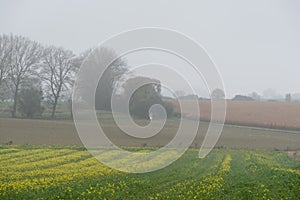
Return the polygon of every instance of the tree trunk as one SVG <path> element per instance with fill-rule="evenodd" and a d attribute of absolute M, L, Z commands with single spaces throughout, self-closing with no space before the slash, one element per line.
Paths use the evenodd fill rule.
<path fill-rule="evenodd" d="M 72 104 L 72 100 L 69 100 L 70 116 L 70 118 L 73 119 L 73 115 Z"/>
<path fill-rule="evenodd" d="M 15 89 L 14 96 L 13 108 L 12 113 L 12 117 L 15 118 L 16 116 L 17 107 L 18 95 L 19 85 L 17 85 Z"/>
<path fill-rule="evenodd" d="M 52 109 L 51 118 L 54 119 L 55 118 L 55 114 L 57 105 L 58 98 L 55 98 L 54 103 Z"/>

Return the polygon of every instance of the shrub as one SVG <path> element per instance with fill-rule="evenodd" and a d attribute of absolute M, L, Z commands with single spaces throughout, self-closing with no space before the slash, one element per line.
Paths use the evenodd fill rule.
<path fill-rule="evenodd" d="M 29 88 L 25 88 L 20 91 L 19 98 L 19 104 L 18 109 L 22 116 L 29 118 L 32 118 L 36 116 L 41 116 L 41 115 L 43 111 L 43 107 L 41 106 L 42 96 L 42 91 L 38 89 L 31 87 Z"/>

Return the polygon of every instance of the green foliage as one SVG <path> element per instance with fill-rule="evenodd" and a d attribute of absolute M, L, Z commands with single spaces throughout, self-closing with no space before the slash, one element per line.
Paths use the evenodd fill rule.
<path fill-rule="evenodd" d="M 150 119 L 150 114 L 149 112 L 152 105 L 158 104 L 162 105 L 165 109 L 168 117 L 171 117 L 173 112 L 173 105 L 170 103 L 163 101 L 160 93 L 161 91 L 161 85 L 159 81 L 157 80 L 144 77 L 134 77 L 136 78 L 128 79 L 124 87 L 125 92 L 125 95 L 130 95 L 130 93 L 134 88 L 137 85 L 142 85 L 142 86 L 135 90 L 131 97 L 130 96 L 129 107 L 130 114 L 140 118 L 146 119 Z M 154 115 L 161 116 L 161 115 L 158 110 L 157 113 L 153 113 Z"/>
<path fill-rule="evenodd" d="M 130 114 L 134 115 L 141 118 L 149 119 L 149 111 L 151 106 L 155 104 L 160 104 L 162 101 L 160 95 L 156 89 L 156 86 L 153 84 L 149 84 L 141 87 L 136 90 L 132 96 L 129 103 L 129 108 Z"/>
<path fill-rule="evenodd" d="M 42 91 L 33 87 L 28 87 L 30 88 L 25 88 L 20 91 L 19 97 L 18 101 L 19 101 L 18 109 L 22 116 L 29 118 L 32 118 L 36 116 L 41 116 L 42 112 L 43 112 L 43 108 L 41 104 L 42 98 Z"/>

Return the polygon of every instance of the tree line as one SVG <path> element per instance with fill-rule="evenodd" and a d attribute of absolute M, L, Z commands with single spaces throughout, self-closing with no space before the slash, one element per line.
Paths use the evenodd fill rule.
<path fill-rule="evenodd" d="M 70 50 L 64 48 L 51 45 L 43 45 L 26 37 L 11 34 L 7 35 L 0 35 L 0 101 L 7 101 L 11 103 L 10 112 L 12 117 L 18 117 L 19 115 L 30 118 L 42 115 L 43 109 L 42 102 L 48 102 L 51 106 L 51 119 L 56 117 L 58 104 L 63 101 L 68 102 L 71 114 L 71 107 L 72 91 L 76 76 L 82 63 L 92 53 L 92 58 L 95 54 L 97 62 L 104 63 L 108 60 L 116 58 L 114 62 L 110 64 L 103 74 L 98 83 L 95 96 L 95 109 L 111 111 L 111 97 L 113 92 L 120 77 L 128 72 L 127 64 L 125 60 L 118 57 L 114 50 L 103 47 L 94 51 L 89 49 L 77 55 Z M 155 104 L 163 104 L 167 111 L 169 117 L 173 110 L 172 106 L 162 100 L 160 83 L 157 79 L 157 83 L 145 85 L 137 89 L 130 100 L 130 114 L 149 119 L 149 108 Z M 128 79 L 125 85 L 124 92 L 128 91 L 128 89 L 138 82 L 147 80 L 147 77 L 137 77 Z M 92 69 L 90 73 L 95 73 Z M 83 80 L 88 82 L 93 80 Z M 100 66 L 96 66 L 95 70 Z"/>
<path fill-rule="evenodd" d="M 28 117 L 33 117 L 42 113 L 41 100 L 46 101 L 50 103 L 51 107 L 51 118 L 55 118 L 58 104 L 61 101 L 71 101 L 72 90 L 76 75 L 82 62 L 90 54 L 91 48 L 78 55 L 70 50 L 64 48 L 51 45 L 43 45 L 26 37 L 11 34 L 7 35 L 0 35 L 0 100 L 12 102 L 10 110 L 12 118 L 21 115 Z M 97 109 L 110 110 L 110 99 L 106 99 L 111 95 L 113 89 L 115 80 L 124 72 L 126 63 L 121 60 L 112 64 L 109 69 L 105 71 L 104 79 L 101 79 L 98 85 L 96 96 L 97 101 L 96 105 Z M 101 48 L 103 57 L 115 56 L 115 52 L 107 48 Z"/>

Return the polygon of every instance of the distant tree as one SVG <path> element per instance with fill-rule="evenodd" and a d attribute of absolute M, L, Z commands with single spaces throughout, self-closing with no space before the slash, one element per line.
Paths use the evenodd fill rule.
<path fill-rule="evenodd" d="M 125 61 L 121 59 L 117 59 L 106 69 L 98 84 L 96 91 L 95 99 L 96 109 L 105 110 L 111 110 L 111 97 L 118 80 L 122 77 L 121 76 L 127 72 L 126 63 Z M 114 57 L 117 57 L 116 53 L 113 50 L 104 48 L 100 50 L 102 51 L 100 58 L 105 59 L 110 59 Z"/>
<path fill-rule="evenodd" d="M 18 97 L 19 99 L 18 109 L 22 116 L 29 118 L 32 118 L 36 116 L 40 116 L 42 114 L 43 110 L 41 103 L 42 99 L 42 90 L 35 87 L 25 87 L 20 90 L 20 93 Z"/>
<path fill-rule="evenodd" d="M 214 90 L 213 90 L 211 94 L 211 98 L 213 99 L 220 100 L 225 98 L 225 94 L 223 90 L 218 88 Z"/>
<path fill-rule="evenodd" d="M 4 79 L 4 81 L 3 81 L 5 84 L 0 85 L 0 101 L 4 101 L 11 100 L 12 98 L 12 93 L 10 88 L 11 88 L 8 84 L 11 82 L 7 81 Z"/>
<path fill-rule="evenodd" d="M 236 101 L 254 101 L 254 99 L 248 96 L 241 95 L 237 95 L 231 100 Z"/>
<path fill-rule="evenodd" d="M 71 89 L 72 87 L 76 71 L 76 65 L 73 64 L 74 55 L 72 51 L 64 49 L 65 48 L 59 47 L 50 46 L 45 48 L 43 52 L 42 61 L 42 67 L 41 71 L 40 76 L 45 84 L 46 95 L 52 106 L 51 118 L 54 118 L 58 102 L 64 92 Z"/>
<path fill-rule="evenodd" d="M 18 98 L 20 87 L 24 81 L 29 77 L 37 73 L 36 69 L 37 70 L 39 65 L 42 49 L 41 45 L 34 41 L 32 41 L 27 38 L 20 36 L 16 36 L 10 35 L 11 48 L 12 48 L 10 57 L 11 61 L 8 67 L 8 78 L 11 83 L 12 88 L 11 88 L 13 95 L 13 100 L 12 117 L 16 117 L 16 114 L 18 102 Z"/>
<path fill-rule="evenodd" d="M 8 74 L 8 67 L 11 63 L 12 49 L 12 45 L 10 36 L 6 35 L 0 35 L 0 88 L 2 85 L 3 81 L 7 78 Z"/>
<path fill-rule="evenodd" d="M 150 119 L 150 115 L 149 111 L 152 105 L 157 104 L 163 105 L 169 118 L 172 115 L 173 111 L 173 106 L 171 103 L 165 102 L 162 100 L 161 91 L 161 85 L 159 81 L 155 79 L 151 79 L 146 77 L 135 77 L 130 79 L 129 79 L 125 82 L 124 87 L 124 94 L 129 98 L 130 93 L 136 85 L 142 85 L 142 86 L 135 90 L 131 97 L 130 96 L 129 107 L 130 114 L 134 115 L 134 116 L 146 119 Z M 154 116 L 160 114 L 158 113 L 153 113 Z"/>
<path fill-rule="evenodd" d="M 291 102 L 292 100 L 292 96 L 289 92 L 287 95 L 286 93 L 285 100 L 287 102 Z"/>
<path fill-rule="evenodd" d="M 253 92 L 249 94 L 249 98 L 250 97 L 256 101 L 260 101 L 261 97 L 258 93 L 254 92 Z"/>
<path fill-rule="evenodd" d="M 84 61 L 88 63 L 89 67 L 93 69 L 85 73 L 93 73 L 100 68 L 102 69 L 108 65 L 101 78 L 97 84 L 96 92 L 95 97 L 95 105 L 96 109 L 101 110 L 106 110 L 111 111 L 111 98 L 114 90 L 118 82 L 122 76 L 128 72 L 128 70 L 126 67 L 126 63 L 124 59 L 118 58 L 118 56 L 114 50 L 106 47 L 102 47 L 94 50 L 88 50 L 82 53 L 77 60 L 80 66 Z M 89 88 L 89 85 L 92 85 L 92 80 L 82 80 L 81 84 L 85 84 L 84 88 Z"/>
<path fill-rule="evenodd" d="M 278 94 L 276 90 L 271 88 L 264 90 L 263 93 L 263 98 L 268 100 L 272 100 L 276 101 L 284 99 L 284 97 L 282 95 Z"/>
<path fill-rule="evenodd" d="M 175 91 L 176 96 L 180 98 L 181 97 L 185 96 L 186 92 L 185 94 L 185 91 L 181 90 L 176 90 L 178 91 Z"/>
<path fill-rule="evenodd" d="M 198 95 L 192 94 L 188 94 L 190 95 L 187 95 L 179 97 L 179 99 L 191 100 L 195 100 L 199 99 Z"/>

